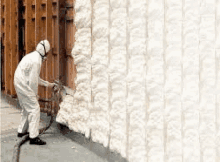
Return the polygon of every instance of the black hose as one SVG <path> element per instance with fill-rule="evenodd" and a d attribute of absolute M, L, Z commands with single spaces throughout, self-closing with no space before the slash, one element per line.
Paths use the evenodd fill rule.
<path fill-rule="evenodd" d="M 13 154 L 12 162 L 19 162 L 20 150 L 20 149 L 22 145 L 23 144 L 29 140 L 29 135 L 26 135 L 24 136 L 16 143 L 14 147 Z M 54 120 L 52 119 L 54 118 L 51 114 L 51 117 L 50 122 L 48 126 L 39 130 L 39 134 L 43 134 L 47 129 L 49 129 L 52 124 Z"/>

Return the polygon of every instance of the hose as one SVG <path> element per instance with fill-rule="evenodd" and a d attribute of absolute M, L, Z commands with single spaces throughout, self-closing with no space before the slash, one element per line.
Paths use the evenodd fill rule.
<path fill-rule="evenodd" d="M 12 162 L 19 162 L 20 150 L 20 149 L 22 145 L 23 144 L 27 141 L 29 140 L 29 135 L 26 135 L 24 136 L 16 143 L 14 147 L 13 154 Z M 43 134 L 47 129 L 49 129 L 53 122 L 54 120 L 52 115 L 50 121 L 50 122 L 48 126 L 39 130 L 39 134 Z"/>

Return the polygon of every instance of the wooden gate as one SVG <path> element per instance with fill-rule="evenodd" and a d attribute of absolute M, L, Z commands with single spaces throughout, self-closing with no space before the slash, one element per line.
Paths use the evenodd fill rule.
<path fill-rule="evenodd" d="M 46 39 L 50 42 L 51 48 L 47 60 L 42 64 L 40 77 L 48 81 L 52 82 L 56 79 L 60 78 L 65 85 L 75 90 L 74 79 L 76 74 L 76 70 L 71 56 L 71 52 L 75 39 L 74 37 L 76 29 L 73 22 L 74 20 L 74 0 L 1 0 L 1 71 L 1 87 L 3 92 L 14 97 L 16 94 L 13 84 L 14 72 L 19 62 L 25 54 L 35 50 L 36 46 L 41 40 Z M 50 93 L 44 87 L 39 87 L 39 94 L 43 97 L 49 97 Z"/>

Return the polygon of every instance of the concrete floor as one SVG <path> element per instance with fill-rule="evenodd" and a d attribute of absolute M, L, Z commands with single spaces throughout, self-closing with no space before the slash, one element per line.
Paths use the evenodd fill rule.
<path fill-rule="evenodd" d="M 115 162 L 127 162 L 119 154 L 115 153 L 109 151 L 109 149 L 104 147 L 100 144 L 92 142 L 91 139 L 88 139 L 83 135 L 79 133 L 71 131 L 66 127 L 54 122 L 50 128 L 50 129 L 45 132 L 45 134 L 41 135 L 41 138 L 47 142 L 47 145 L 43 146 L 30 145 L 28 141 L 22 145 L 20 155 L 20 162 L 31 162 L 29 161 L 38 162 L 57 162 L 61 161 L 72 162 L 108 162 L 106 161 Z M 19 138 L 16 137 L 17 133 L 17 128 L 19 124 L 20 120 L 20 116 L 21 110 L 16 104 L 16 102 L 9 104 L 9 101 L 5 97 L 1 95 L 1 134 L 1 150 L 0 154 L 1 158 L 1 162 L 8 162 L 12 160 L 13 148 L 15 144 Z M 46 126 L 50 119 L 46 114 L 41 113 L 41 117 L 40 128 Z"/>

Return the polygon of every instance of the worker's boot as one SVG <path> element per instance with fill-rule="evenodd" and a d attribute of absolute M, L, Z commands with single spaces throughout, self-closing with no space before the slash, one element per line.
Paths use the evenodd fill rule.
<path fill-rule="evenodd" d="M 24 136 L 25 135 L 29 135 L 29 133 L 27 132 L 23 133 L 19 133 L 18 132 L 17 137 L 19 137 L 19 138 Z"/>
<path fill-rule="evenodd" d="M 46 145 L 46 142 L 42 140 L 38 137 L 34 138 L 30 138 L 30 144 L 39 145 Z"/>

